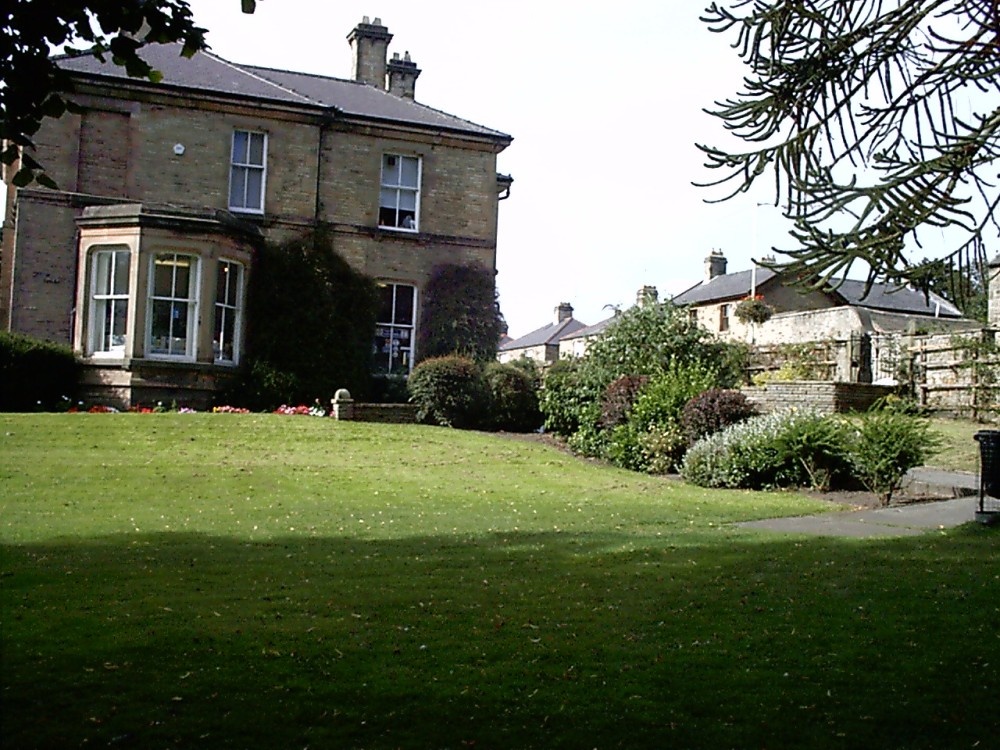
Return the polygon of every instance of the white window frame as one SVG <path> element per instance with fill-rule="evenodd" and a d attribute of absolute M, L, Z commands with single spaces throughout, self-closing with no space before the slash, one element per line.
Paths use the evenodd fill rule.
<path fill-rule="evenodd" d="M 263 215 L 265 204 L 267 169 L 268 136 L 266 132 L 237 129 L 232 134 L 230 174 L 228 198 L 229 210 L 236 212 Z M 260 173 L 260 193 L 256 197 L 257 206 L 252 205 L 249 177 L 251 173 Z M 259 163 L 252 160 L 252 144 L 255 138 L 261 139 L 261 157 Z M 241 153 L 237 153 L 237 142 L 241 135 L 245 137 L 245 146 Z M 234 201 L 234 192 L 238 195 L 238 199 Z"/>
<path fill-rule="evenodd" d="M 381 165 L 378 216 L 378 224 L 380 228 L 403 232 L 418 233 L 420 222 L 420 205 L 422 174 L 422 157 L 395 153 L 384 153 L 382 157 Z M 415 163 L 415 184 L 403 184 L 403 166 L 408 163 Z M 410 208 L 403 205 L 410 202 L 406 197 L 412 198 L 412 226 L 407 226 Z M 392 220 L 383 220 L 384 212 L 392 212 Z"/>
<path fill-rule="evenodd" d="M 380 286 L 392 289 L 391 320 L 377 320 L 373 350 L 374 356 L 380 357 L 388 352 L 388 368 L 384 373 L 376 370 L 376 374 L 395 375 L 401 374 L 408 375 L 412 370 L 414 361 L 417 305 L 418 291 L 416 286 L 412 284 L 389 282 L 384 282 Z M 410 323 L 401 323 L 396 320 L 397 298 L 398 291 L 402 286 L 412 290 L 412 306 L 410 312 Z M 379 351 L 379 343 L 388 339 L 390 348 L 399 349 L 403 366 L 400 370 L 393 370 L 394 357 L 392 351 L 387 352 Z M 403 331 L 407 332 L 408 345 L 404 346 L 399 343 L 405 339 L 402 335 Z"/>
<path fill-rule="evenodd" d="M 126 246 L 106 246 L 93 250 L 90 256 L 90 292 L 88 329 L 86 350 L 90 356 L 123 358 L 128 347 L 128 329 L 131 301 L 131 268 L 132 256 L 131 249 Z M 108 321 L 115 321 L 116 311 L 124 305 L 124 321 L 125 329 L 121 334 L 121 343 L 111 343 L 115 334 L 107 330 Z M 124 257 L 127 266 L 125 272 L 125 287 L 124 291 L 113 288 L 119 265 Z M 110 256 L 106 274 L 99 274 L 102 258 Z"/>
<path fill-rule="evenodd" d="M 728 332 L 731 328 L 731 322 L 733 306 L 729 303 L 720 305 L 719 310 L 720 315 L 719 320 L 719 332 Z"/>
<path fill-rule="evenodd" d="M 147 358 L 186 361 L 194 361 L 197 355 L 197 341 L 199 333 L 198 317 L 198 309 L 200 294 L 200 280 L 201 258 L 195 254 L 179 252 L 157 252 L 150 258 L 149 271 L 149 284 L 147 297 L 145 349 Z M 170 327 L 167 338 L 168 346 L 166 352 L 160 347 L 154 350 L 153 329 L 156 321 L 154 313 L 157 303 L 165 303 L 170 305 Z M 157 261 L 162 259 L 171 259 L 175 266 L 171 279 L 171 295 L 156 295 L 155 280 Z M 175 352 L 173 348 L 173 334 L 173 320 L 180 318 L 174 312 L 174 306 L 182 306 L 186 310 L 184 348 L 183 352 Z M 187 297 L 178 296 L 176 287 L 177 279 L 176 268 L 177 260 L 183 258 L 190 260 Z"/>
<path fill-rule="evenodd" d="M 244 265 L 237 261 L 224 258 L 217 262 L 216 273 L 213 331 L 213 356 L 216 364 L 237 365 L 240 360 L 240 347 L 243 311 Z M 226 347 L 225 333 L 228 321 L 232 321 L 231 358 L 224 356 Z M 223 290 L 224 298 L 219 299 L 220 275 L 226 273 Z"/>

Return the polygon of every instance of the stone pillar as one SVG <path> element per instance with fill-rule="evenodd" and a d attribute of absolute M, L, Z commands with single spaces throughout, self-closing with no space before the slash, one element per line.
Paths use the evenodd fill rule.
<path fill-rule="evenodd" d="M 353 79 L 384 90 L 386 86 L 387 60 L 387 48 L 392 36 L 377 16 L 372 23 L 366 15 L 347 37 L 353 51 Z"/>
<path fill-rule="evenodd" d="M 574 310 L 571 304 L 564 302 L 558 305 L 554 310 L 555 318 L 555 323 L 558 324 L 573 317 Z"/>
<path fill-rule="evenodd" d="M 988 326 L 994 329 L 1000 329 L 1000 254 L 988 264 Z"/>
<path fill-rule="evenodd" d="M 337 390 L 331 402 L 331 415 L 335 420 L 342 421 L 351 421 L 354 417 L 354 403 L 350 393 L 347 389 L 342 388 Z"/>
<path fill-rule="evenodd" d="M 388 88 L 389 92 L 402 98 L 415 99 L 415 83 L 421 71 L 415 63 L 411 61 L 408 50 L 401 60 L 398 53 L 394 53 L 392 58 L 387 67 L 388 71 Z"/>

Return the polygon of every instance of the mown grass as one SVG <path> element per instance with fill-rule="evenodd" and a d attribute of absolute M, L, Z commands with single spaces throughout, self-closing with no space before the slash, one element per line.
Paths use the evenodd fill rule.
<path fill-rule="evenodd" d="M 818 511 L 826 504 L 791 493 L 710 492 L 583 462 L 540 445 L 514 439 L 425 427 L 347 424 L 306 417 L 181 415 L 0 415 L 1 719 L 5 747 L 463 748 L 696 747 L 985 747 L 997 737 L 1000 642 L 1000 568 L 996 533 L 974 526 L 902 540 L 836 540 L 769 535 L 732 526 L 738 520 Z"/>
<path fill-rule="evenodd" d="M 982 424 L 968 421 L 938 418 L 931 421 L 932 429 L 942 437 L 941 450 L 928 463 L 933 466 L 958 471 L 979 472 L 979 443 L 974 440 L 975 433 L 981 430 L 1000 430 L 1000 426 L 989 424 Z"/>

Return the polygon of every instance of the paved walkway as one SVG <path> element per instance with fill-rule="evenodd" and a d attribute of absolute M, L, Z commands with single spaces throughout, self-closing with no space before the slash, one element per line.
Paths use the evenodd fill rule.
<path fill-rule="evenodd" d="M 812 516 L 782 518 L 742 523 L 741 526 L 776 532 L 857 538 L 915 536 L 931 530 L 950 528 L 975 520 L 979 502 L 978 494 L 979 482 L 976 474 L 920 468 L 911 471 L 903 482 L 908 494 L 935 495 L 952 499 L 913 503 L 885 508 L 820 514 Z"/>

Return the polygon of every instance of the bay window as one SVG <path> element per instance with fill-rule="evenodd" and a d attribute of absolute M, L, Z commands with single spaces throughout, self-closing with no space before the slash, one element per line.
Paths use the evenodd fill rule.
<path fill-rule="evenodd" d="M 86 347 L 88 353 L 100 356 L 123 356 L 125 352 L 129 306 L 129 285 L 131 252 L 128 247 L 102 249 L 94 252 L 91 257 L 90 323 Z"/>
<path fill-rule="evenodd" d="M 414 231 L 418 231 L 421 165 L 420 157 L 384 154 L 382 160 L 380 190 L 379 227 Z"/>
<path fill-rule="evenodd" d="M 154 256 L 151 271 L 149 305 L 147 319 L 147 353 L 149 356 L 194 359 L 197 327 L 197 299 L 199 262 L 197 257 L 173 253 L 162 253 Z"/>

